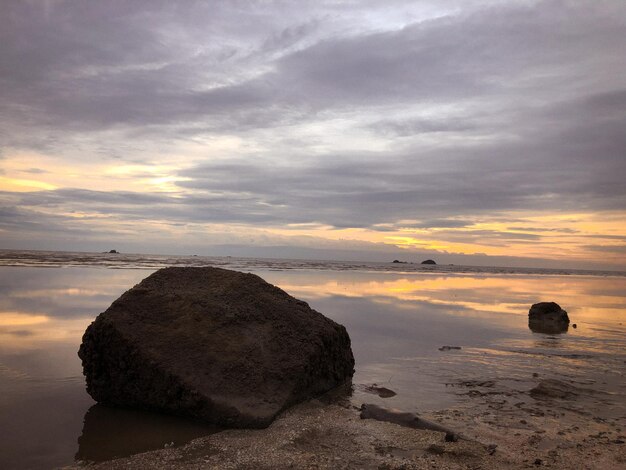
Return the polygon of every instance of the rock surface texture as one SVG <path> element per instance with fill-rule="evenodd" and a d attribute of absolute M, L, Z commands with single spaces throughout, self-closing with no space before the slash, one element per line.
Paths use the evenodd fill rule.
<path fill-rule="evenodd" d="M 354 372 L 354 359 L 346 329 L 256 275 L 209 267 L 172 267 L 159 270 L 122 295 L 86 329 L 79 352 L 90 395 L 99 403 L 128 407 L 158 410 L 197 418 L 226 427 L 267 427 L 280 411 L 298 402 L 321 394 L 345 382 Z"/>
<path fill-rule="evenodd" d="M 554 302 L 542 302 L 532 305 L 529 311 L 529 327 L 532 331 L 547 334 L 557 334 L 567 332 L 570 321 L 567 312 L 560 307 L 560 305 Z"/>

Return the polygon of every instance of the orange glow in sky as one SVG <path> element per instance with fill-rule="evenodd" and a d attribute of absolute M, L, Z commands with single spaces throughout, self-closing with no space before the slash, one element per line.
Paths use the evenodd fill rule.
<path fill-rule="evenodd" d="M 563 259 L 584 261 L 593 260 L 616 266 L 626 264 L 626 253 L 619 251 L 626 236 L 626 212 L 615 211 L 598 214 L 581 212 L 571 213 L 540 213 L 525 211 L 476 217 L 465 216 L 466 225 L 462 227 L 436 228 L 410 228 L 416 221 L 402 221 L 389 225 L 383 231 L 364 228 L 335 228 L 320 224 L 299 224 L 259 227 L 242 224 L 228 228 L 221 224 L 198 223 L 175 226 L 163 220 L 145 219 L 129 222 L 116 214 L 85 210 L 62 211 L 57 207 L 36 209 L 43 214 L 64 216 L 76 223 L 83 223 L 99 230 L 115 229 L 117 233 L 132 236 L 139 226 L 144 230 L 184 241 L 188 231 L 203 232 L 245 232 L 270 241 L 274 238 L 283 242 L 306 240 L 318 246 L 334 247 L 334 243 L 351 244 L 373 244 L 405 250 L 408 257 L 413 252 L 423 252 L 470 255 L 511 256 L 559 260 Z M 167 194 L 175 198 L 188 191 L 175 183 L 190 179 L 176 175 L 181 166 L 165 163 L 150 165 L 83 166 L 78 165 L 70 169 L 65 165 L 56 166 L 53 158 L 34 155 L 17 155 L 5 159 L 5 173 L 0 178 L 1 191 L 26 192 L 37 192 L 68 188 L 104 191 L 124 190 L 141 194 L 154 192 Z M 41 169 L 38 174 L 27 174 L 30 167 Z"/>

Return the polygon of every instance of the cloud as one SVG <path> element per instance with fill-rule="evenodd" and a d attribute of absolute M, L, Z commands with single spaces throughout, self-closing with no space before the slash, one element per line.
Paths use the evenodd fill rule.
<path fill-rule="evenodd" d="M 469 220 L 451 219 L 432 219 L 414 223 L 399 223 L 398 226 L 402 228 L 460 228 L 470 226 L 474 224 L 474 222 Z"/>
<path fill-rule="evenodd" d="M 622 245 L 588 245 L 584 248 L 597 252 L 601 252 L 617 254 L 622 255 L 620 256 L 626 255 L 626 244 Z"/>
<path fill-rule="evenodd" d="M 554 228 L 546 227 L 544 228 L 540 227 L 518 226 L 513 227 L 507 227 L 507 230 L 511 230 L 523 232 L 547 232 L 569 234 L 575 234 L 580 232 L 574 229 L 568 228 Z"/>
<path fill-rule="evenodd" d="M 50 173 L 48 172 L 50 171 L 42 169 L 38 168 L 29 168 L 27 169 L 21 170 L 22 172 L 31 174 L 35 175 L 40 174 Z"/>
<path fill-rule="evenodd" d="M 236 132 L 240 120 L 243 126 L 273 122 L 284 112 L 294 119 L 305 119 L 312 113 L 331 110 L 336 113 L 347 106 L 368 107 L 454 101 L 510 95 L 514 98 L 538 85 L 566 94 L 573 78 L 577 82 L 586 81 L 599 65 L 619 66 L 619 36 L 623 22 L 608 13 L 620 7 L 590 10 L 573 2 L 543 2 L 534 6 L 482 7 L 463 14 L 411 24 L 396 30 L 315 38 L 326 10 L 308 10 L 314 16 L 294 24 L 271 21 L 253 5 L 251 9 L 196 3 L 185 9 L 172 2 L 114 2 L 108 5 L 78 5 L 74 2 L 61 2 L 46 13 L 31 2 L 10 2 L 8 26 L 4 33 L 3 100 L 8 108 L 27 119 L 38 119 L 43 125 L 96 128 L 117 125 L 155 125 L 206 120 L 209 126 L 218 126 L 225 117 Z M 466 126 L 470 123 L 435 123 L 422 122 L 422 128 Z M 238 29 L 235 36 L 228 26 L 234 16 L 249 30 Z M 310 36 L 312 40 L 293 50 L 292 45 Z M 149 20 L 160 24 L 161 28 L 150 27 Z M 561 80 L 567 72 L 569 81 Z"/>
<path fill-rule="evenodd" d="M 17 231 L 51 218 L 81 212 L 85 221 L 119 216 L 136 221 L 160 220 L 169 224 L 216 223 L 247 224 L 262 228 L 299 224 L 376 230 L 435 229 L 443 236 L 471 241 L 481 234 L 469 228 L 477 219 L 504 218 L 516 212 L 532 213 L 625 211 L 626 193 L 622 175 L 626 174 L 626 91 L 624 41 L 626 34 L 626 4 L 606 1 L 587 4 L 564 0 L 497 2 L 488 1 L 362 2 L 197 2 L 143 1 L 79 2 L 68 0 L 40 3 L 9 0 L 3 6 L 5 20 L 0 35 L 0 152 L 4 162 L 36 151 L 51 157 L 62 170 L 32 162 L 16 171 L 51 181 L 66 169 L 88 162 L 172 163 L 172 192 L 99 190 L 64 185 L 58 190 L 1 194 L 3 224 Z M 493 239 L 543 242 L 542 231 L 573 235 L 575 230 L 561 227 L 532 229 L 482 233 Z"/>
<path fill-rule="evenodd" d="M 404 137 L 413 136 L 418 134 L 439 133 L 461 133 L 478 130 L 481 127 L 470 118 L 466 116 L 465 119 L 456 118 L 438 119 L 415 118 L 388 120 L 382 120 L 367 126 L 375 131 L 394 137 Z"/>

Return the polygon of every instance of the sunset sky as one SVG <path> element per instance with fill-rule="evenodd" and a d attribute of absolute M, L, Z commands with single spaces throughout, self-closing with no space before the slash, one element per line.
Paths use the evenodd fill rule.
<path fill-rule="evenodd" d="M 626 2 L 622 0 L 491 1 L 487 0 L 345 1 L 2 0 L 0 7 L 0 248 L 78 250 L 313 258 L 420 261 L 428 256 L 444 263 L 626 269 Z"/>

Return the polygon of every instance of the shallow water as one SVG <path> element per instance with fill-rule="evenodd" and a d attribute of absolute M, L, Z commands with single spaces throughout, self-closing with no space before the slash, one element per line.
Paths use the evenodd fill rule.
<path fill-rule="evenodd" d="M 441 409 L 463 400 L 461 382 L 499 379 L 519 388 L 532 387 L 532 375 L 571 379 L 603 393 L 603 410 L 612 415 L 625 415 L 626 321 L 626 278 L 618 276 L 551 275 L 534 273 L 454 272 L 399 272 L 370 269 L 324 269 L 323 263 L 281 269 L 278 264 L 254 260 L 238 268 L 257 273 L 348 328 L 357 362 L 352 401 L 356 404 L 366 401 L 420 413 Z M 0 468 L 47 468 L 70 463 L 75 459 L 103 460 L 186 441 L 215 431 L 210 427 L 172 417 L 99 407 L 85 392 L 80 362 L 76 354 L 85 327 L 123 292 L 148 275 L 158 266 L 116 263 L 125 269 L 109 269 L 94 256 L 82 266 L 43 258 L 25 267 L 0 266 Z M 550 299 L 562 304 L 577 327 L 557 336 L 535 333 L 528 329 L 527 314 L 530 304 Z M 397 392 L 396 396 L 383 399 L 366 391 L 366 386 L 374 383 Z M 445 345 L 463 348 L 440 351 Z"/>

